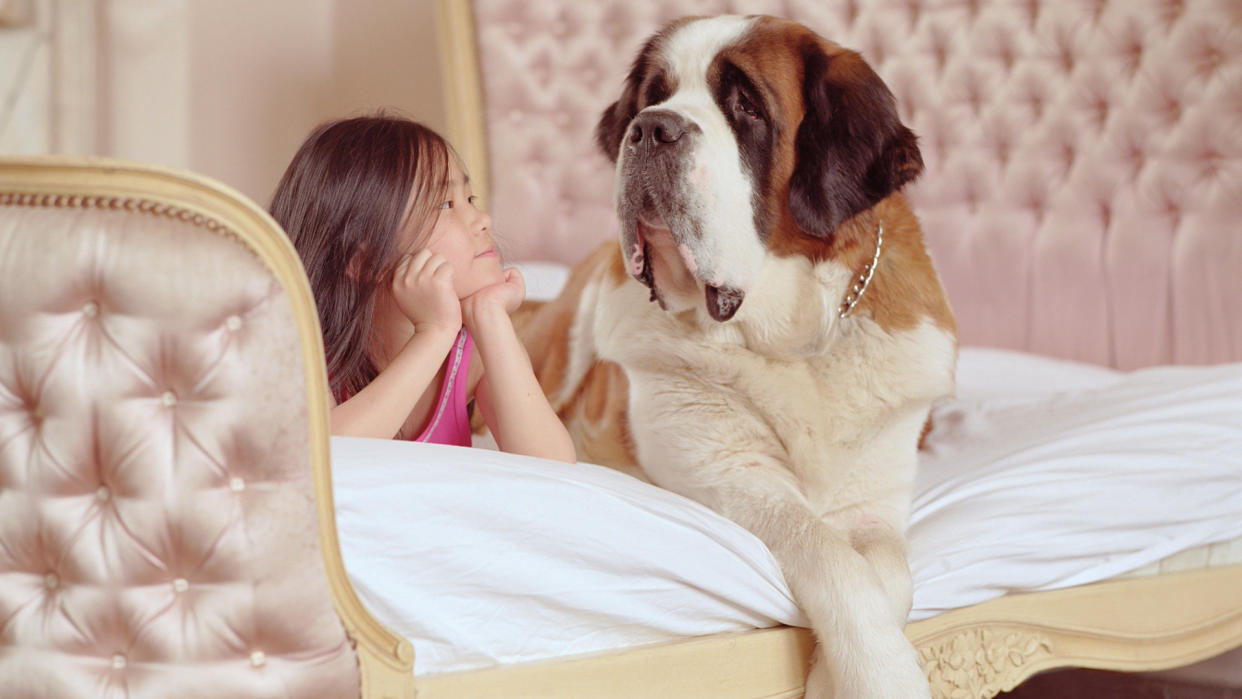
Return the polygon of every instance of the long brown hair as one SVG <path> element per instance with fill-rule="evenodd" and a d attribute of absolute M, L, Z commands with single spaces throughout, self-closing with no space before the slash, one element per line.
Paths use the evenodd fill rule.
<path fill-rule="evenodd" d="M 407 221 L 423 222 L 415 240 L 423 241 L 435 223 L 438 210 L 447 192 L 451 149 L 439 134 L 409 119 L 381 114 L 326 122 L 315 129 L 297 151 L 275 191 L 269 212 L 288 234 L 302 260 L 312 288 L 323 333 L 330 387 L 338 403 L 361 390 L 379 374 L 368 350 L 374 316 L 377 291 L 388 284 L 404 250 L 398 249 L 398 234 Z"/>

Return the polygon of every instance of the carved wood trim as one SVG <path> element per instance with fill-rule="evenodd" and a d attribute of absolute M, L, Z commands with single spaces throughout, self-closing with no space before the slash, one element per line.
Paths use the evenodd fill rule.
<path fill-rule="evenodd" d="M 1060 590 L 1007 596 L 952 611 L 908 625 L 905 632 L 919 651 L 935 697 L 986 698 L 1013 688 L 1032 675 L 1052 668 L 1072 666 L 1125 671 L 1150 671 L 1186 665 L 1221 653 L 1242 644 L 1242 610 L 1236 590 L 1242 589 L 1242 564 L 1125 580 L 1116 580 Z"/>
<path fill-rule="evenodd" d="M 920 656 L 934 696 L 956 699 L 988 699 L 1003 691 L 1011 690 L 1033 673 L 1030 664 L 1034 661 L 1048 658 L 1053 655 L 1053 643 L 1047 635 L 1016 627 L 998 627 L 968 629 L 920 648 Z"/>

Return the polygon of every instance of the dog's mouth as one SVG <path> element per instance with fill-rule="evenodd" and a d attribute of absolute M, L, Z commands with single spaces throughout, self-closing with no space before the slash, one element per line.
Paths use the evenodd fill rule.
<path fill-rule="evenodd" d="M 651 289 L 651 300 L 660 303 L 661 307 L 667 309 L 665 295 L 670 293 L 689 294 L 703 293 L 707 313 L 718 322 L 727 321 L 735 315 L 744 299 L 744 292 L 708 276 L 696 259 L 694 251 L 686 241 L 686 236 L 677 234 L 663 216 L 648 206 L 635 217 L 632 236 L 623 236 L 623 240 L 629 238 L 626 253 L 627 269 L 633 277 Z"/>

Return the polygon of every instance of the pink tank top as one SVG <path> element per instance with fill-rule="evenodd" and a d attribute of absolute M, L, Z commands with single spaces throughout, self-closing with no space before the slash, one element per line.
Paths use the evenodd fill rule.
<path fill-rule="evenodd" d="M 463 326 L 448 357 L 445 377 L 430 421 L 427 427 L 415 441 L 462 446 L 472 446 L 469 415 L 467 408 L 467 397 L 469 366 L 473 345 L 472 337 Z"/>

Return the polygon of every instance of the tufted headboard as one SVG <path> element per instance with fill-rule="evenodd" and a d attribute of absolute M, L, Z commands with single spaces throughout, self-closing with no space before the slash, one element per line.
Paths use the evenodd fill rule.
<path fill-rule="evenodd" d="M 578 2 L 571 0 L 440 0 L 450 136 L 475 174 L 489 181 L 489 205 L 509 258 L 574 262 L 616 232 L 611 203 L 612 169 L 592 141 L 597 117 L 616 97 L 642 39 L 669 19 L 686 14 L 767 13 L 802 21 L 832 40 L 860 51 L 892 88 L 903 119 L 919 136 L 927 170 L 909 191 L 958 317 L 962 343 L 1011 348 L 1126 368 L 1162 363 L 1242 361 L 1242 16 L 1242 1 L 1222 0 L 664 0 Z"/>
<path fill-rule="evenodd" d="M 293 248 L 267 213 L 213 182 L 171 171 L 110 161 L 0 160 L 0 685 L 3 696 L 254 697 L 352 697 L 388 682 L 389 696 L 412 696 L 410 644 L 381 628 L 360 605 L 345 575 L 336 538 L 328 464 L 327 397 L 321 339 L 308 284 Z"/>

